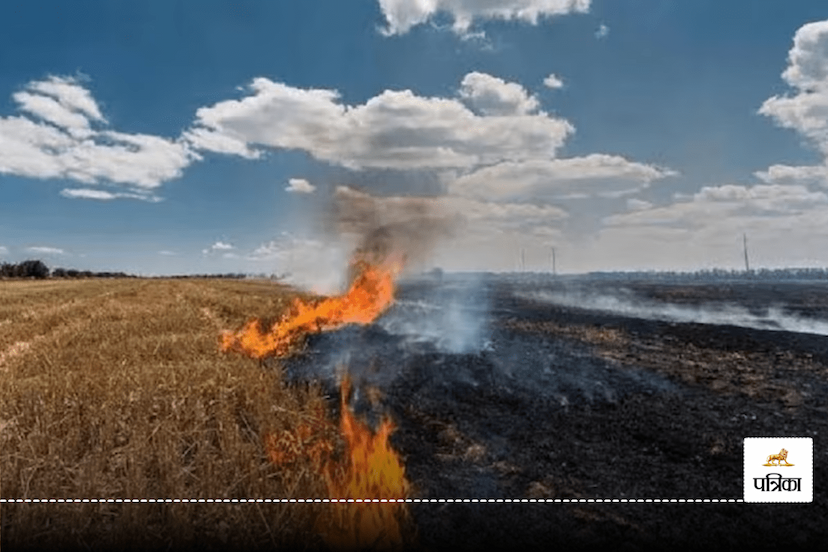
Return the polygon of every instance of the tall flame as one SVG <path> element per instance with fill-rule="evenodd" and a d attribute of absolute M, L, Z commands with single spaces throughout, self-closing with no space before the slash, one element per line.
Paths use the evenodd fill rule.
<path fill-rule="evenodd" d="M 408 496 L 409 486 L 401 459 L 391 447 L 388 440 L 395 427 L 389 418 L 384 419 L 376 433 L 372 433 L 367 425 L 355 418 L 347 403 L 350 385 L 346 377 L 341 384 L 341 409 L 340 430 L 346 441 L 347 456 L 345 465 L 328 464 L 326 475 L 329 497 L 343 499 L 403 499 Z M 403 541 L 401 524 L 409 516 L 405 502 L 356 502 L 335 505 L 333 522 L 323 533 L 326 541 L 335 548 L 348 549 L 363 549 L 367 547 L 383 550 L 399 547 Z"/>
<path fill-rule="evenodd" d="M 341 382 L 341 406 L 340 433 L 344 438 L 347 450 L 345 460 L 335 461 L 333 441 L 324 437 L 326 424 L 320 410 L 310 421 L 301 423 L 295 433 L 285 432 L 279 437 L 273 434 L 265 435 L 264 442 L 268 458 L 274 465 L 285 465 L 298 461 L 306 461 L 324 477 L 330 498 L 354 501 L 332 504 L 331 517 L 320 518 L 319 531 L 331 547 L 345 549 L 387 549 L 400 547 L 403 542 L 402 523 L 409 518 L 405 502 L 364 502 L 364 500 L 396 500 L 406 498 L 409 488 L 401 459 L 388 443 L 395 426 L 389 418 L 384 419 L 376 433 L 354 416 L 347 403 L 351 385 L 346 376 Z M 306 333 L 332 330 L 351 323 L 367 324 L 373 322 L 393 301 L 395 279 L 402 269 L 404 257 L 400 255 L 389 255 L 379 262 L 369 252 L 357 256 L 351 267 L 355 276 L 346 294 L 313 302 L 295 300 L 289 313 L 267 331 L 262 331 L 260 320 L 252 319 L 239 332 L 223 332 L 221 347 L 223 351 L 236 351 L 255 358 L 288 355 Z"/>
<path fill-rule="evenodd" d="M 266 435 L 264 440 L 267 456 L 274 465 L 284 465 L 303 460 L 310 463 L 316 471 L 323 474 L 329 495 L 332 499 L 349 501 L 333 504 L 327 515 L 318 520 L 317 527 L 326 542 L 334 549 L 352 550 L 363 549 L 384 550 L 398 548 L 403 544 L 403 525 L 410 519 L 405 502 L 395 502 L 407 497 L 410 490 L 401 458 L 390 445 L 389 438 L 395 427 L 390 419 L 384 419 L 376 432 L 372 432 L 368 425 L 357 419 L 347 404 L 350 387 L 350 381 L 345 377 L 340 386 L 341 408 L 340 431 L 345 440 L 346 452 L 344 459 L 334 460 L 334 445 L 324 437 L 325 424 L 320 417 L 302 424 L 294 435 L 286 431 L 279 439 L 273 434 Z M 383 499 L 387 502 L 372 502 Z"/>
<path fill-rule="evenodd" d="M 351 323 L 368 324 L 377 318 L 393 301 L 394 282 L 402 267 L 403 259 L 397 255 L 392 255 L 380 263 L 372 264 L 362 259 L 355 260 L 354 267 L 356 275 L 347 293 L 340 296 L 326 298 L 318 302 L 307 302 L 295 299 L 289 314 L 276 323 L 267 331 L 263 331 L 259 319 L 252 319 L 238 332 L 223 332 L 221 346 L 222 351 L 234 350 L 255 358 L 262 358 L 273 355 L 280 356 L 287 354 L 306 333 L 332 330 Z"/>

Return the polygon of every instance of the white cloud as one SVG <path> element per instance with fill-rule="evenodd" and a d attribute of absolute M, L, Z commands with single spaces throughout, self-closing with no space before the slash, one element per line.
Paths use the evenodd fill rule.
<path fill-rule="evenodd" d="M 675 171 L 655 166 L 629 161 L 622 157 L 602 154 L 593 154 L 584 157 L 516 162 L 503 162 L 460 177 L 449 185 L 449 190 L 455 194 L 488 199 L 519 199 L 524 200 L 555 199 L 580 194 L 584 197 L 604 196 L 612 197 L 641 190 L 657 179 L 676 175 Z"/>
<path fill-rule="evenodd" d="M 29 86 L 30 90 L 55 98 L 59 103 L 68 109 L 84 114 L 92 120 L 106 122 L 96 102 L 89 91 L 80 86 L 77 79 L 53 76 L 46 80 L 32 82 Z"/>
<path fill-rule="evenodd" d="M 158 202 L 162 200 L 159 196 L 153 195 L 142 191 L 141 193 L 119 192 L 111 192 L 104 190 L 83 188 L 71 189 L 67 188 L 60 191 L 62 196 L 74 199 L 90 199 L 103 201 L 107 201 L 122 198 L 126 198 L 137 199 L 150 202 Z"/>
<path fill-rule="evenodd" d="M 817 183 L 824 186 L 828 185 L 828 104 L 828 20 L 806 24 L 798 29 L 794 37 L 794 44 L 788 55 L 788 66 L 782 74 L 783 79 L 795 90 L 792 95 L 774 96 L 765 101 L 759 110 L 760 114 L 770 117 L 780 126 L 794 130 L 810 141 L 825 157 L 824 166 L 800 166 L 774 165 L 766 171 L 757 173 L 758 177 L 767 182 L 808 183 Z"/>
<path fill-rule="evenodd" d="M 164 256 L 177 256 L 177 253 L 167 250 L 161 250 L 157 252 L 159 253 L 157 254 Z"/>
<path fill-rule="evenodd" d="M 562 80 L 554 74 L 550 74 L 544 79 L 543 84 L 551 89 L 558 89 L 563 88 L 564 84 Z"/>
<path fill-rule="evenodd" d="M 608 26 L 604 24 L 601 24 L 595 32 L 595 37 L 598 39 L 602 39 L 608 36 L 610 30 Z"/>
<path fill-rule="evenodd" d="M 774 96 L 765 101 L 759 110 L 760 114 L 770 117 L 780 126 L 792 129 L 804 137 L 820 151 L 824 157 L 822 165 L 797 166 L 775 164 L 762 171 L 756 171 L 755 176 L 769 185 L 786 186 L 794 190 L 804 190 L 803 186 L 815 186 L 828 187 L 828 20 L 803 25 L 795 34 L 793 46 L 788 55 L 788 66 L 782 74 L 783 79 L 793 88 L 793 95 Z"/>
<path fill-rule="evenodd" d="M 817 185 L 828 187 L 828 166 L 791 166 L 778 164 L 770 166 L 767 170 L 754 173 L 760 180 L 770 184 L 788 184 Z"/>
<path fill-rule="evenodd" d="M 13 95 L 13 99 L 19 104 L 21 110 L 65 130 L 70 134 L 80 137 L 86 137 L 91 133 L 89 120 L 85 114 L 73 111 L 53 98 L 43 95 L 26 92 L 18 92 Z"/>
<path fill-rule="evenodd" d="M 426 22 L 439 12 L 449 14 L 453 20 L 453 30 L 459 34 L 467 34 L 474 20 L 496 19 L 505 20 L 517 20 L 536 25 L 540 18 L 567 14 L 588 12 L 591 0 L 500 0 L 496 1 L 464 0 L 379 0 L 379 4 L 388 26 L 382 32 L 387 35 L 405 34 L 413 27 Z"/>
<path fill-rule="evenodd" d="M 626 203 L 629 210 L 634 211 L 648 209 L 652 208 L 653 204 L 647 201 L 642 200 L 634 198 L 629 198 Z"/>
<path fill-rule="evenodd" d="M 134 197 L 146 195 L 164 182 L 181 176 L 183 169 L 199 157 L 182 142 L 145 134 L 129 134 L 95 127 L 107 123 L 89 91 L 73 78 L 52 76 L 44 80 L 29 83 L 24 90 L 13 94 L 13 99 L 25 116 L 0 117 L 0 172 L 33 178 L 64 178 L 90 184 L 101 182 L 124 185 L 127 189 L 127 194 L 112 194 L 116 197 Z M 76 194 L 68 196 L 103 199 L 103 195 Z"/>
<path fill-rule="evenodd" d="M 828 195 L 822 192 L 811 192 L 805 186 L 763 185 L 748 186 L 736 185 L 723 185 L 703 188 L 688 201 L 677 202 L 663 207 L 639 208 L 630 212 L 611 216 L 604 219 L 605 226 L 634 226 L 667 225 L 688 229 L 710 228 L 721 224 L 722 219 L 744 218 L 755 221 L 761 220 L 762 224 L 775 225 L 782 221 L 786 225 L 792 220 L 790 216 L 797 216 L 815 209 L 824 210 L 824 204 L 828 202 Z"/>
<path fill-rule="evenodd" d="M 828 20 L 804 24 L 796 33 L 794 37 L 794 45 L 789 54 L 789 66 L 783 74 L 783 78 L 790 84 L 802 90 L 828 89 Z"/>
<path fill-rule="evenodd" d="M 528 203 L 509 203 L 484 201 L 454 196 L 447 196 L 439 200 L 448 212 L 459 214 L 471 221 L 484 225 L 503 226 L 507 227 L 516 225 L 535 224 L 553 221 L 560 221 L 568 217 L 567 212 L 557 206 L 545 205 L 541 206 Z"/>
<path fill-rule="evenodd" d="M 324 249 L 325 245 L 322 241 L 312 239 L 298 238 L 287 232 L 283 232 L 281 238 L 264 243 L 246 257 L 250 260 L 261 261 L 280 260 L 284 260 L 296 253 L 303 254 L 309 251 L 315 251 Z"/>
<path fill-rule="evenodd" d="M 503 116 L 526 115 L 536 111 L 539 105 L 536 98 L 529 95 L 523 87 L 516 83 L 507 83 L 502 79 L 483 73 L 473 72 L 466 75 L 461 83 L 460 96 L 470 105 L 486 116 Z"/>
<path fill-rule="evenodd" d="M 310 184 L 307 180 L 298 178 L 290 178 L 289 181 L 289 186 L 285 188 L 286 191 L 296 193 L 303 193 L 307 194 L 315 191 L 316 187 Z"/>
<path fill-rule="evenodd" d="M 822 192 L 810 192 L 806 187 L 797 185 L 757 185 L 750 187 L 735 185 L 725 185 L 714 187 L 705 187 L 694 196 L 694 200 L 702 202 L 712 202 L 716 201 L 731 202 L 757 207 L 764 210 L 785 209 L 799 205 L 805 206 L 814 203 L 823 203 L 828 201 L 828 196 Z"/>
<path fill-rule="evenodd" d="M 4 246 L 0 246 L 0 255 L 7 255 L 8 253 L 8 248 Z"/>
<path fill-rule="evenodd" d="M 26 247 L 26 251 L 37 254 L 52 255 L 64 255 L 66 254 L 64 250 L 59 248 L 41 246 Z"/>
<path fill-rule="evenodd" d="M 474 72 L 462 90 L 483 101 L 483 87 L 488 86 L 489 100 L 500 98 L 503 110 L 509 105 L 515 112 L 510 115 L 490 116 L 474 114 L 458 99 L 420 97 L 410 91 L 386 91 L 357 106 L 343 105 L 335 91 L 295 88 L 263 78 L 255 78 L 250 88 L 252 94 L 240 100 L 228 100 L 197 110 L 197 125 L 185 135 L 198 134 L 202 139 L 190 142 L 192 146 L 211 151 L 212 143 L 222 143 L 226 137 L 242 142 L 247 152 L 254 146 L 303 150 L 318 159 L 353 169 L 371 168 L 408 169 L 464 169 L 502 161 L 552 157 L 574 128 L 565 120 L 555 118 L 541 111 L 529 115 L 526 110 L 537 105 L 520 86 Z M 494 108 L 491 100 L 486 107 Z"/>
<path fill-rule="evenodd" d="M 202 253 L 206 255 L 218 251 L 230 251 L 236 248 L 232 245 L 221 241 L 217 241 L 207 249 L 202 250 Z"/>
<path fill-rule="evenodd" d="M 576 251 L 570 251 L 570 255 L 580 255 L 581 269 L 665 269 L 694 270 L 705 267 L 742 268 L 742 234 L 747 233 L 751 247 L 751 266 L 805 266 L 828 263 L 822 244 L 828 236 L 828 195 L 822 192 L 813 192 L 800 185 L 724 185 L 706 187 L 694 194 L 667 206 L 657 207 L 628 199 L 629 212 L 613 215 L 603 219 L 604 227 Z"/>
<path fill-rule="evenodd" d="M 244 140 L 237 135 L 231 130 L 226 130 L 222 132 L 218 132 L 202 127 L 189 129 L 182 133 L 182 138 L 191 148 L 205 150 L 217 153 L 232 155 L 237 155 L 249 159 L 257 159 L 262 156 L 262 152 L 248 147 Z"/>

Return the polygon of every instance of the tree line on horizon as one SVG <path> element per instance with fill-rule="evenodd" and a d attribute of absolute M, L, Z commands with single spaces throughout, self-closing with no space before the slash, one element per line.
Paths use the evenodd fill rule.
<path fill-rule="evenodd" d="M 60 268 L 51 269 L 44 263 L 40 260 L 27 260 L 19 263 L 4 263 L 0 264 L 0 278 L 44 279 L 50 278 L 127 278 L 136 276 L 127 274 L 123 272 L 95 272 L 87 270 L 83 270 Z"/>
<path fill-rule="evenodd" d="M 595 279 L 630 280 L 637 279 L 660 281 L 698 281 L 740 279 L 771 280 L 828 280 L 828 268 L 767 268 L 743 270 L 713 268 L 690 272 L 668 271 L 627 271 L 623 272 L 605 271 L 591 272 L 580 276 Z M 96 272 L 88 270 L 67 269 L 61 267 L 50 269 L 43 261 L 34 259 L 16 263 L 0 263 L 0 279 L 44 279 L 48 278 L 67 279 L 100 278 L 137 278 L 141 276 L 121 272 L 104 271 Z M 227 273 L 223 274 L 203 274 L 156 276 L 152 278 L 197 279 L 215 278 L 236 279 L 257 278 L 261 279 L 282 280 L 285 275 L 267 274 Z M 548 275 L 548 273 L 527 273 L 515 273 L 526 277 Z"/>
<path fill-rule="evenodd" d="M 51 269 L 41 260 L 32 259 L 17 263 L 11 263 L 5 262 L 0 265 L 0 279 L 45 279 L 49 278 L 64 279 L 109 278 L 138 278 L 139 276 L 122 272 L 105 271 L 97 272 L 86 270 L 69 269 L 60 267 Z M 228 273 L 226 274 L 208 274 L 173 276 L 164 276 L 161 278 L 217 278 L 242 279 L 250 277 L 243 273 Z"/>
<path fill-rule="evenodd" d="M 745 270 L 712 268 L 689 272 L 669 271 L 635 271 L 617 272 L 605 271 L 587 273 L 587 277 L 595 279 L 647 279 L 659 281 L 702 281 L 725 280 L 742 280 L 746 279 L 757 280 L 828 280 L 828 268 L 811 267 L 765 268 Z"/>

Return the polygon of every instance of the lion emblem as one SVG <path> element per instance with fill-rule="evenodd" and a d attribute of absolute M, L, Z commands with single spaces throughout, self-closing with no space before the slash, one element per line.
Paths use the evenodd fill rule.
<path fill-rule="evenodd" d="M 774 465 L 781 466 L 783 461 L 787 466 L 792 466 L 793 464 L 788 463 L 787 458 L 788 451 L 783 448 L 779 454 L 773 454 L 768 456 L 767 461 L 765 465 L 768 466 Z M 776 462 L 776 464 L 773 463 Z"/>

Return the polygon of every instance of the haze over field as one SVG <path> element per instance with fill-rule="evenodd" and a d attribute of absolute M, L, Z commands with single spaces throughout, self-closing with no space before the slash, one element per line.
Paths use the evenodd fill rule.
<path fill-rule="evenodd" d="M 559 273 L 599 270 L 687 270 L 742 267 L 742 233 L 748 234 L 752 267 L 828 266 L 828 19 L 819 2 L 712 1 L 504 0 L 500 2 L 375 0 L 370 2 L 142 3 L 130 5 L 84 0 L 71 4 L 41 1 L 0 7 L 0 262 L 40 258 L 51 266 L 150 274 L 240 272 L 292 274 L 294 281 L 327 290 L 340 286 L 350 250 L 372 229 L 389 224 L 418 246 L 411 268 L 507 271 L 517 269 L 524 248 L 526 270 L 549 270 L 550 248 L 555 248 Z"/>

